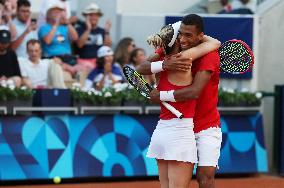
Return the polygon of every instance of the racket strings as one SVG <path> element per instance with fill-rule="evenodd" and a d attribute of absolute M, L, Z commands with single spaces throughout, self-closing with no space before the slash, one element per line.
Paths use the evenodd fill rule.
<path fill-rule="evenodd" d="M 220 48 L 219 53 L 220 55 L 220 59 L 221 69 L 225 71 L 225 72 L 234 73 L 239 73 L 246 72 L 251 66 L 252 61 L 253 63 L 253 59 L 250 53 L 250 52 L 243 44 L 234 42 L 227 42 L 225 43 Z"/>
<path fill-rule="evenodd" d="M 151 90 L 147 85 L 147 82 L 143 79 L 141 75 L 138 74 L 138 73 L 131 69 L 123 69 L 125 70 L 125 74 L 129 82 L 139 93 L 145 97 L 149 98 L 149 97 Z"/>

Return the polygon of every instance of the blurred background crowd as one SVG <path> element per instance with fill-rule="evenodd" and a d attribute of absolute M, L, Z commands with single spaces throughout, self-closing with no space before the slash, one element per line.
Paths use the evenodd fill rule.
<path fill-rule="evenodd" d="M 71 13 L 71 8 L 70 1 L 62 0 L 43 0 L 41 3 L 41 10 L 35 14 L 32 11 L 33 4 L 28 0 L 0 0 L 0 81 L 4 82 L 8 81 L 13 82 L 16 87 L 25 86 L 29 88 L 69 88 L 75 82 L 79 82 L 83 88 L 89 89 L 92 88 L 99 89 L 110 86 L 116 83 L 125 81 L 121 68 L 125 65 L 130 65 L 134 68 L 146 60 L 146 54 L 144 49 L 137 46 L 133 38 L 126 36 L 113 44 L 110 32 L 114 32 L 112 26 L 112 20 L 107 19 L 103 27 L 98 26 L 100 19 L 104 14 L 98 5 L 93 2 L 89 3 L 81 12 L 74 14 Z M 257 0 L 220 0 L 220 4 L 224 7 L 216 13 L 225 14 L 253 14 Z M 150 76 L 148 81 L 154 84 L 154 79 Z M 82 15 L 80 20 L 78 14 Z"/>

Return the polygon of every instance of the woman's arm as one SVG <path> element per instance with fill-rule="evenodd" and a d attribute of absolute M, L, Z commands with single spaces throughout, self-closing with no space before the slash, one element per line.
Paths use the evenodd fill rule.
<path fill-rule="evenodd" d="M 204 34 L 204 38 L 202 42 L 202 43 L 197 46 L 186 50 L 181 52 L 181 57 L 189 57 L 193 59 L 191 60 L 195 60 L 203 56 L 212 51 L 214 51 L 218 49 L 220 47 L 221 43 L 220 41 L 209 36 L 205 35 Z"/>
<path fill-rule="evenodd" d="M 151 54 L 146 60 L 150 62 L 152 62 L 159 61 L 160 57 L 161 56 L 157 53 L 153 53 L 155 54 Z"/>

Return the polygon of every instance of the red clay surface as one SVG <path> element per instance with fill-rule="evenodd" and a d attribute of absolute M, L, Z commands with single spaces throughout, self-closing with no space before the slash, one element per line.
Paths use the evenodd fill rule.
<path fill-rule="evenodd" d="M 284 177 L 268 176 L 260 176 L 256 177 L 234 178 L 216 178 L 216 188 L 284 188 Z M 55 184 L 47 185 L 36 185 L 14 186 L 0 186 L 2 188 L 159 188 L 159 181 L 133 181 L 131 182 L 122 182 L 100 183 L 93 183 L 71 184 L 65 184 L 53 185 Z M 198 185 L 195 179 L 191 183 L 190 188 L 198 188 Z"/>

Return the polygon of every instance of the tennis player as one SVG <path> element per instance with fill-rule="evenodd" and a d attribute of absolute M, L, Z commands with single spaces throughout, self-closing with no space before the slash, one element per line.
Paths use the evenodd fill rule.
<path fill-rule="evenodd" d="M 197 179 L 200 188 L 214 188 L 215 186 L 214 179 L 216 167 L 218 167 L 218 160 L 220 155 L 220 151 L 222 139 L 222 135 L 220 126 L 220 116 L 217 108 L 218 96 L 219 73 L 220 59 L 217 51 L 215 51 L 207 54 L 193 62 L 192 69 L 193 77 L 194 77 L 192 85 L 178 90 L 167 92 L 170 95 L 164 97 L 164 91 L 154 90 L 151 94 L 151 101 L 176 101 L 180 102 L 198 98 L 197 100 L 193 122 L 194 122 L 194 130 L 198 156 Z M 182 50 L 189 49 L 196 46 L 202 42 L 197 36 L 203 33 L 203 21 L 201 17 L 194 14 L 184 16 L 179 32 L 179 38 Z M 164 67 L 170 67 L 174 70 L 175 66 L 180 63 L 183 64 L 183 62 L 179 62 L 178 58 L 173 58 L 171 57 L 162 63 Z M 149 67 L 149 65 L 144 64 Z"/>
<path fill-rule="evenodd" d="M 161 187 L 178 187 L 185 188 L 189 185 L 191 178 L 194 165 L 197 161 L 197 151 L 195 138 L 193 130 L 193 119 L 196 101 L 192 99 L 184 102 L 179 102 L 171 101 L 170 104 L 183 113 L 184 119 L 180 120 L 166 108 L 162 104 L 161 107 L 160 120 L 152 136 L 151 141 L 147 155 L 148 157 L 157 159 L 159 171 L 159 176 Z M 180 45 L 177 38 L 181 22 L 178 22 L 172 25 L 168 25 L 161 29 L 159 33 L 149 37 L 148 42 L 156 48 L 156 59 L 163 59 L 167 55 L 177 54 L 180 50 Z M 192 81 L 192 75 L 190 70 L 181 72 L 179 71 L 171 72 L 165 71 L 160 73 L 158 87 L 159 90 L 170 91 L 181 89 L 189 86 Z M 200 45 L 183 52 L 180 56 L 191 53 L 194 60 L 206 54 L 211 51 L 215 50 L 220 46 L 220 42 L 212 38 L 199 34 L 199 40 L 205 42 Z M 168 93 L 164 95 L 167 97 Z"/>

